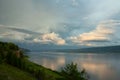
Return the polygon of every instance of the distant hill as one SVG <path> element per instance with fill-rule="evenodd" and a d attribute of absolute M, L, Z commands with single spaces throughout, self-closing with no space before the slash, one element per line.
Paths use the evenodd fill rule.
<path fill-rule="evenodd" d="M 20 49 L 21 51 L 26 52 L 30 52 L 30 50 L 29 49 L 21 48 Z"/>
<path fill-rule="evenodd" d="M 98 47 L 86 48 L 78 50 L 78 51 L 83 52 L 91 52 L 100 53 L 104 53 L 108 52 L 109 54 L 109 52 L 113 53 L 111 52 L 115 53 L 119 53 L 120 51 L 120 46 L 108 46 L 104 47 Z"/>
<path fill-rule="evenodd" d="M 74 49 L 66 49 L 60 50 L 56 50 L 54 51 L 67 52 L 76 52 L 80 53 L 78 52 L 87 53 L 120 53 L 120 45 L 116 46 L 112 46 L 98 47 L 92 47 L 88 48 Z"/>

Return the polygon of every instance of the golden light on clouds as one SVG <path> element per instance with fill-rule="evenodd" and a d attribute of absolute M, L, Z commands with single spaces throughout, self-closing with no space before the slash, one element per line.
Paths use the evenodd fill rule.
<path fill-rule="evenodd" d="M 47 33 L 43 34 L 39 37 L 34 39 L 33 41 L 36 42 L 51 43 L 53 43 L 59 45 L 64 45 L 66 43 L 64 39 L 63 39 L 57 34 L 53 32 L 51 33 Z"/>
<path fill-rule="evenodd" d="M 85 32 L 76 36 L 73 36 L 69 37 L 69 41 L 70 40 L 75 43 L 77 43 L 81 45 L 92 46 L 94 45 L 93 42 L 106 42 L 111 40 L 111 35 L 115 33 L 116 31 L 117 26 L 120 25 L 120 22 L 119 21 L 111 20 L 107 20 L 109 21 L 105 21 L 99 24 L 99 26 L 98 24 L 96 28 L 88 32 Z"/>

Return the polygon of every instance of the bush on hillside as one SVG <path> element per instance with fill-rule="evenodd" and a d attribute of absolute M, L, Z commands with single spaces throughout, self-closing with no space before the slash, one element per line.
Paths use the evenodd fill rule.
<path fill-rule="evenodd" d="M 88 78 L 87 74 L 84 69 L 80 71 L 79 71 L 77 67 L 77 64 L 75 64 L 72 62 L 71 64 L 67 64 L 66 66 L 62 68 L 61 73 L 62 77 L 63 75 L 64 77 L 65 78 L 60 80 L 88 80 Z"/>

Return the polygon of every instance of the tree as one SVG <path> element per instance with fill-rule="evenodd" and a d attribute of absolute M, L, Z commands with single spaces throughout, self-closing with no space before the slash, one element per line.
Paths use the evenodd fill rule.
<path fill-rule="evenodd" d="M 67 64 L 63 69 L 62 67 L 61 73 L 62 77 L 63 75 L 65 79 L 62 80 L 88 80 L 87 74 L 86 73 L 84 69 L 80 71 L 78 70 L 77 66 L 78 65 L 73 63 L 73 61 L 71 64 Z"/>

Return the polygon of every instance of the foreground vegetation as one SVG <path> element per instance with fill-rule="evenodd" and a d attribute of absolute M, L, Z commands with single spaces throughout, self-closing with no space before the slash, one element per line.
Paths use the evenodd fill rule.
<path fill-rule="evenodd" d="M 30 74 L 15 67 L 8 64 L 3 63 L 1 64 L 0 65 L 0 80 L 36 80 L 36 78 L 35 78 Z"/>
<path fill-rule="evenodd" d="M 72 63 L 65 66 L 61 71 L 62 72 L 53 71 L 42 66 L 34 63 L 30 62 L 17 45 L 16 45 L 12 43 L 0 42 L 0 80 L 36 80 L 34 79 L 41 80 L 87 80 L 87 78 L 86 74 L 84 70 L 80 71 L 77 69 L 77 65 Z"/>

